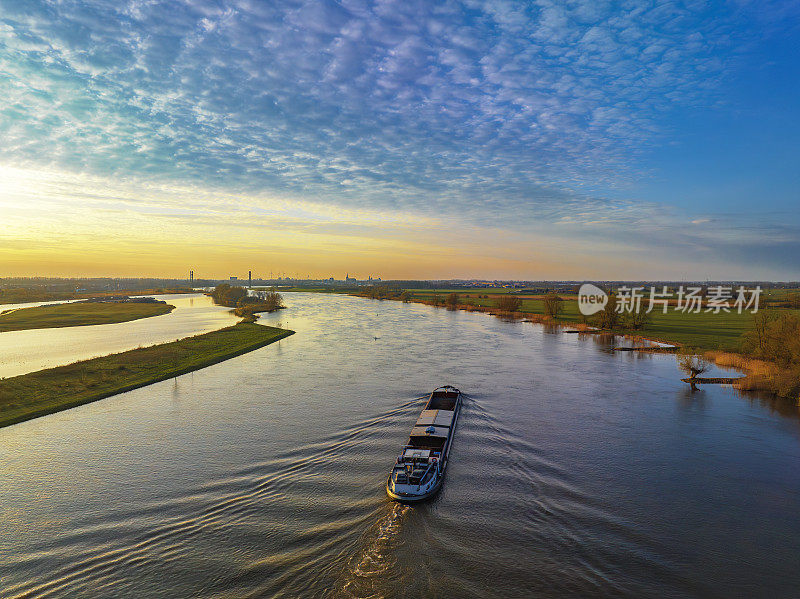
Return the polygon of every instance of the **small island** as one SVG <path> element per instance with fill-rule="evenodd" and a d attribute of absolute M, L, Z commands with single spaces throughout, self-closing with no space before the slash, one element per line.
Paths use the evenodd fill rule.
<path fill-rule="evenodd" d="M 257 312 L 273 312 L 285 308 L 282 296 L 274 289 L 255 291 L 251 296 L 245 288 L 224 283 L 216 286 L 208 295 L 213 298 L 214 304 L 234 308 L 233 313 L 247 322 L 255 322 L 258 317 Z"/>
<path fill-rule="evenodd" d="M 93 299 L 75 302 L 6 310 L 0 314 L 0 333 L 10 331 L 83 326 L 126 322 L 170 313 L 176 307 L 163 301 L 152 298 L 130 298 L 126 296 L 115 296 L 117 297 Z"/>

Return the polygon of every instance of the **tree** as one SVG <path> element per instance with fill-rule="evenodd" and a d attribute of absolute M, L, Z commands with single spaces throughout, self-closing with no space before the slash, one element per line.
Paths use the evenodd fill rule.
<path fill-rule="evenodd" d="M 241 317 L 248 322 L 254 322 L 256 319 L 255 313 L 260 312 L 272 312 L 284 307 L 282 296 L 273 288 L 265 291 L 258 291 L 252 296 L 247 295 L 239 298 L 234 314 Z"/>
<path fill-rule="evenodd" d="M 783 312 L 777 315 L 759 317 L 760 313 L 754 314 L 754 326 L 745 336 L 745 345 L 755 357 L 771 361 L 782 367 L 800 366 L 800 317 L 790 312 Z"/>
<path fill-rule="evenodd" d="M 753 319 L 751 329 L 743 335 L 743 347 L 746 352 L 757 357 L 766 357 L 768 341 L 768 333 L 771 323 L 778 319 L 778 314 L 773 310 L 764 310 L 753 314 Z"/>
<path fill-rule="evenodd" d="M 752 328 L 743 337 L 743 350 L 751 356 L 773 363 L 778 366 L 763 378 L 767 389 L 779 396 L 796 398 L 800 406 L 800 316 L 788 311 L 767 311 L 754 314 Z"/>
<path fill-rule="evenodd" d="M 260 295 L 260 299 L 266 310 L 264 311 L 273 311 L 284 307 L 282 295 L 273 288 L 261 293 Z"/>
<path fill-rule="evenodd" d="M 502 295 L 497 301 L 497 306 L 501 311 L 506 312 L 519 312 L 522 305 L 522 299 L 516 296 L 510 295 Z"/>
<path fill-rule="evenodd" d="M 631 312 L 626 313 L 624 320 L 624 323 L 626 327 L 636 330 L 644 329 L 651 321 L 650 315 L 642 304 L 636 304 Z"/>
<path fill-rule="evenodd" d="M 411 292 L 407 291 L 408 290 L 403 290 L 400 294 L 399 298 L 405 303 L 407 303 L 411 301 L 412 296 Z"/>
<path fill-rule="evenodd" d="M 706 359 L 698 355 L 688 354 L 681 356 L 678 360 L 678 365 L 680 369 L 689 375 L 688 380 L 692 391 L 697 391 L 697 377 L 707 371 L 711 364 Z"/>
<path fill-rule="evenodd" d="M 210 293 L 210 294 L 214 302 L 218 304 L 221 304 L 224 294 L 232 287 L 228 284 L 224 283 L 216 286 Z"/>
<path fill-rule="evenodd" d="M 238 306 L 240 300 L 247 296 L 247 292 L 244 288 L 237 286 L 232 286 L 226 282 L 215 287 L 210 295 L 216 304 L 234 308 Z"/>
<path fill-rule="evenodd" d="M 597 313 L 596 319 L 596 323 L 599 328 L 607 330 L 613 330 L 619 327 L 620 315 L 616 310 L 617 306 L 616 297 L 614 294 L 608 295 L 608 301 L 603 309 Z"/>
<path fill-rule="evenodd" d="M 698 355 L 689 354 L 679 357 L 678 364 L 680 369 L 690 375 L 689 379 L 696 379 L 699 375 L 704 373 L 709 369 L 711 364 L 706 359 Z"/>
<path fill-rule="evenodd" d="M 445 303 L 448 308 L 452 310 L 456 309 L 459 303 L 459 298 L 458 294 L 454 293 L 450 293 L 446 298 Z"/>
<path fill-rule="evenodd" d="M 564 300 L 555 293 L 548 293 L 544 298 L 544 312 L 546 316 L 553 318 L 557 318 L 563 307 Z"/>

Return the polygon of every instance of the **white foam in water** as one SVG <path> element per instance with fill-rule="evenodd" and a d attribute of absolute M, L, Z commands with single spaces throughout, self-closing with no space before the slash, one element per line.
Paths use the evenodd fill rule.
<path fill-rule="evenodd" d="M 389 506 L 389 512 L 381 518 L 367 532 L 362 539 L 361 549 L 348 563 L 332 596 L 356 599 L 376 599 L 384 596 L 374 588 L 382 582 L 385 575 L 395 565 L 392 557 L 393 545 L 401 528 L 403 517 L 410 508 L 403 504 L 392 502 Z"/>

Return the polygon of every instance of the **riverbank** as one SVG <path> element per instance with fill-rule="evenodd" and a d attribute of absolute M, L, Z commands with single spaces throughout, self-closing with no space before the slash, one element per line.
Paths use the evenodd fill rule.
<path fill-rule="evenodd" d="M 261 304 L 248 304 L 244 306 L 236 308 L 231 311 L 235 316 L 252 321 L 255 321 L 260 313 L 270 313 L 287 308 L 283 305 L 277 306 L 270 304 L 263 303 Z"/>
<path fill-rule="evenodd" d="M 71 303 L 48 305 L 16 309 L 12 309 L 0 315 L 0 333 L 21 330 L 70 327 L 118 323 L 167 314 L 174 310 L 176 306 L 162 302 L 143 303 L 131 302 L 94 302 L 88 303 L 76 302 Z"/>
<path fill-rule="evenodd" d="M 576 298 L 566 298 L 558 318 L 544 315 L 544 297 L 519 294 L 519 311 L 504 311 L 498 308 L 498 298 L 509 295 L 509 291 L 489 294 L 483 290 L 479 293 L 449 293 L 433 290 L 404 290 L 393 295 L 374 297 L 367 291 L 348 291 L 349 295 L 361 297 L 418 303 L 453 310 L 478 311 L 504 318 L 517 319 L 553 327 L 567 327 L 580 332 L 621 336 L 636 342 L 652 342 L 671 345 L 673 347 L 648 347 L 631 350 L 652 353 L 697 353 L 720 367 L 735 369 L 747 376 L 736 378 L 735 386 L 738 390 L 765 393 L 791 401 L 800 406 L 800 399 L 795 392 L 796 386 L 789 381 L 794 375 L 778 365 L 746 355 L 742 352 L 742 336 L 753 327 L 753 315 L 747 312 L 741 313 L 688 313 L 672 310 L 667 313 L 653 312 L 645 329 L 618 328 L 600 331 L 593 329 L 579 312 Z M 790 308 L 781 308 L 794 313 L 799 312 Z M 454 304 L 452 296 L 458 296 Z"/>
<path fill-rule="evenodd" d="M 293 334 L 293 331 L 247 323 L 239 323 L 230 327 L 164 344 L 132 350 L 0 380 L 0 427 L 6 426 L 94 401 L 188 373 L 258 349 Z"/>
<path fill-rule="evenodd" d="M 292 292 L 338 293 L 371 299 L 402 301 L 449 309 L 488 313 L 503 318 L 520 319 L 549 326 L 590 329 L 589 320 L 580 313 L 576 296 L 563 295 L 562 309 L 556 319 L 545 314 L 544 295 L 517 292 L 511 289 L 482 288 L 476 289 L 419 289 L 387 290 L 386 295 L 374 296 L 366 289 L 315 289 L 291 288 L 283 291 Z M 619 328 L 605 332 L 626 337 L 635 340 L 644 340 L 692 348 L 702 352 L 713 351 L 739 352 L 742 335 L 752 327 L 752 315 L 748 313 L 689 313 L 671 309 L 666 315 L 657 310 L 650 314 L 650 320 L 645 329 Z M 498 309 L 499 299 L 512 295 L 520 300 L 519 310 L 511 312 Z M 447 305 L 447 297 L 454 293 L 458 298 L 457 304 Z"/>
<path fill-rule="evenodd" d="M 655 341 L 693 348 L 704 351 L 739 351 L 742 337 L 752 326 L 752 317 L 751 313 L 721 312 L 716 314 L 707 312 L 691 313 L 671 309 L 665 314 L 659 309 L 652 311 L 645 329 L 632 329 L 620 327 L 611 332 L 615 334 L 635 336 Z M 545 314 L 543 297 L 525 294 L 514 294 L 522 300 L 518 317 L 549 324 L 582 324 L 587 320 L 579 310 L 576 296 L 563 296 L 564 301 L 557 319 L 548 318 Z M 471 291 L 459 294 L 459 309 L 464 309 L 463 305 L 467 304 L 467 308 L 497 314 L 497 300 L 508 293 L 478 293 Z M 420 291 L 412 290 L 408 293 L 411 301 L 442 306 L 448 294 L 444 292 L 433 293 L 428 290 Z"/>

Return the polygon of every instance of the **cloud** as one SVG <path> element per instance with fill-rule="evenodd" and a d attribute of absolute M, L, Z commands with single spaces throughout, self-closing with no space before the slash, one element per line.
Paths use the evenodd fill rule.
<path fill-rule="evenodd" d="M 255 0 L 121 0 L 111 3 L 0 0 L 0 164 L 197 191 L 179 196 L 167 194 L 181 209 L 216 212 L 220 195 L 254 198 L 269 195 L 291 202 L 428 219 L 520 229 L 547 224 L 576 227 L 640 226 L 654 214 L 650 204 L 609 199 L 648 169 L 643 157 L 668 136 L 672 112 L 719 104 L 721 83 L 750 33 L 741 27 L 740 9 L 674 0 L 653 5 L 636 2 L 537 0 L 528 3 L 469 0 L 432 3 L 425 0 L 341 0 L 262 2 Z M 238 200 L 231 200 L 224 208 L 235 213 Z"/>
<path fill-rule="evenodd" d="M 1 116 L 6 127 L 3 160 L 36 164 L 45 159 L 65 168 L 222 183 L 333 197 L 352 203 L 424 203 L 431 193 L 468 196 L 471 189 L 507 196 L 509 204 L 537 200 L 530 190 L 549 184 L 609 181 L 658 130 L 657 113 L 673 104 L 710 102 L 709 81 L 721 74 L 715 53 L 728 33 L 718 19 L 675 3 L 663 3 L 659 9 L 610 12 L 595 3 L 537 2 L 531 5 L 472 1 L 437 6 L 427 2 L 288 2 L 272 4 L 240 0 L 225 3 L 132 1 L 98 5 L 94 3 L 4 2 L 1 65 L 10 82 L 12 100 Z"/>

